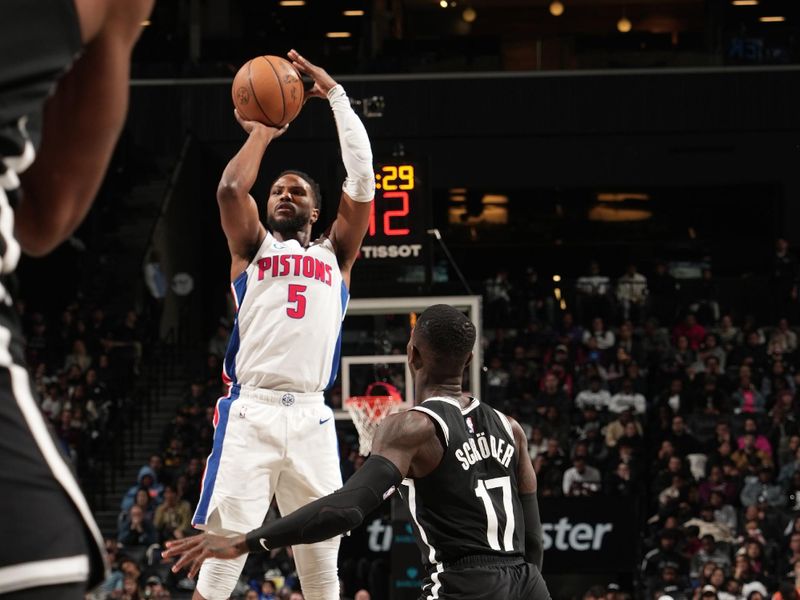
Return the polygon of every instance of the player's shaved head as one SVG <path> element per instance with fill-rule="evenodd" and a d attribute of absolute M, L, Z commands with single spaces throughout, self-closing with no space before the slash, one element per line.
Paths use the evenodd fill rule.
<path fill-rule="evenodd" d="M 444 374 L 460 374 L 469 361 L 476 339 L 476 330 L 474 325 L 465 314 L 449 305 L 439 304 L 428 308 L 418 317 L 411 342 L 420 349 L 424 358 L 433 361 L 435 366 L 429 365 L 430 370 Z"/>

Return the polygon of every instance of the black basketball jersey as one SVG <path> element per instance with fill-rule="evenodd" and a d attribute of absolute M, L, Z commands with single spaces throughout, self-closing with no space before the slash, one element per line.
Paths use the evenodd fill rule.
<path fill-rule="evenodd" d="M 410 510 L 418 544 L 422 552 L 424 562 L 436 584 L 436 573 L 441 573 L 448 564 L 471 555 L 522 556 L 524 552 L 524 524 L 517 484 L 517 452 L 510 423 L 503 414 L 475 399 L 464 409 L 454 398 L 434 397 L 411 409 L 425 413 L 432 419 L 444 438 L 446 447 L 442 461 L 430 475 L 417 479 L 405 479 L 399 490 Z"/>
<path fill-rule="evenodd" d="M 4 569 L 5 579 L 0 587 L 8 590 L 23 589 L 29 579 L 32 585 L 58 582 L 57 578 L 80 569 L 75 564 L 74 548 L 84 548 L 86 544 L 69 544 L 69 538 L 82 527 L 90 544 L 90 581 L 93 585 L 102 581 L 105 574 L 103 538 L 68 466 L 60 455 L 36 405 L 27 377 L 20 376 L 20 366 L 24 366 L 24 346 L 19 317 L 13 305 L 13 274 L 22 252 L 15 238 L 13 209 L 19 200 L 20 174 L 35 160 L 35 144 L 45 102 L 82 48 L 80 25 L 73 0 L 0 0 L 0 453 L 3 457 L 3 470 L 0 474 L 0 489 L 3 493 L 0 512 L 15 521 L 0 524 L 0 539 L 15 541 L 0 551 L 0 567 Z M 68 559 L 54 573 L 49 560 Z M 42 515 L 51 521 L 43 525 Z"/>
<path fill-rule="evenodd" d="M 57 81 L 72 63 L 82 46 L 80 28 L 73 0 L 0 0 L 0 275 L 7 275 L 14 271 L 20 256 L 20 248 L 14 237 L 12 209 L 17 201 L 20 174 L 33 162 L 35 152 L 30 131 L 40 123 L 44 102 L 54 89 Z M 7 284 L 0 286 L 0 303 L 8 303 Z"/>

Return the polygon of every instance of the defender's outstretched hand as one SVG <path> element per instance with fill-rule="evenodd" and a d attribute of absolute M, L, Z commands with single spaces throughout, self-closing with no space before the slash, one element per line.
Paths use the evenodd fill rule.
<path fill-rule="evenodd" d="M 299 54 L 296 50 L 293 49 L 288 52 L 288 56 L 295 68 L 301 73 L 311 78 L 314 82 L 313 87 L 305 92 L 304 102 L 313 97 L 326 98 L 328 91 L 337 85 L 336 81 L 322 68 L 313 64 Z"/>
<path fill-rule="evenodd" d="M 203 562 L 208 558 L 232 559 L 248 552 L 244 534 L 233 537 L 225 537 L 205 533 L 195 536 L 166 542 L 167 549 L 161 554 L 163 558 L 179 558 L 171 570 L 176 573 L 185 568 L 189 568 L 188 576 L 193 579 L 198 573 Z"/>

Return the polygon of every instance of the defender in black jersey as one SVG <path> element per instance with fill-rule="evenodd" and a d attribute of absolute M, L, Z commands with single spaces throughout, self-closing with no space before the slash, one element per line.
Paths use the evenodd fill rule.
<path fill-rule="evenodd" d="M 98 584 L 105 574 L 103 539 L 76 481 L 41 416 L 24 362 L 24 343 L 14 303 L 14 272 L 22 251 L 34 255 L 45 255 L 72 234 L 88 211 L 101 182 L 123 123 L 127 105 L 130 53 L 154 0 L 1 0 L 0 5 L 0 458 L 0 599 L 83 599 L 88 582 Z M 37 154 L 33 140 L 42 137 Z"/>
<path fill-rule="evenodd" d="M 226 539 L 207 534 L 169 543 L 164 557 L 181 556 L 173 570 L 187 566 L 192 577 L 206 557 L 232 558 L 245 553 L 322 540 L 349 531 L 397 489 L 406 501 L 414 520 L 415 535 L 428 571 L 421 598 L 428 600 L 476 600 L 500 598 L 511 600 L 548 600 L 550 596 L 541 574 L 543 543 L 536 493 L 536 477 L 528 457 L 525 434 L 514 420 L 462 393 L 462 372 L 471 359 L 475 336 L 474 325 L 461 313 L 448 305 L 435 305 L 421 313 L 408 345 L 408 358 L 415 385 L 416 406 L 409 411 L 388 417 L 378 429 L 368 461 L 340 490 L 245 535 Z"/>

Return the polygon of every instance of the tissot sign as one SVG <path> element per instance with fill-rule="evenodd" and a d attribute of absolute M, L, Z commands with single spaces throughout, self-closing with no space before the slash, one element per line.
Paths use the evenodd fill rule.
<path fill-rule="evenodd" d="M 545 552 L 544 573 L 623 572 L 632 570 L 635 565 L 635 552 L 638 542 L 636 510 L 633 501 L 627 498 L 610 498 L 602 496 L 572 498 L 539 498 Z"/>

